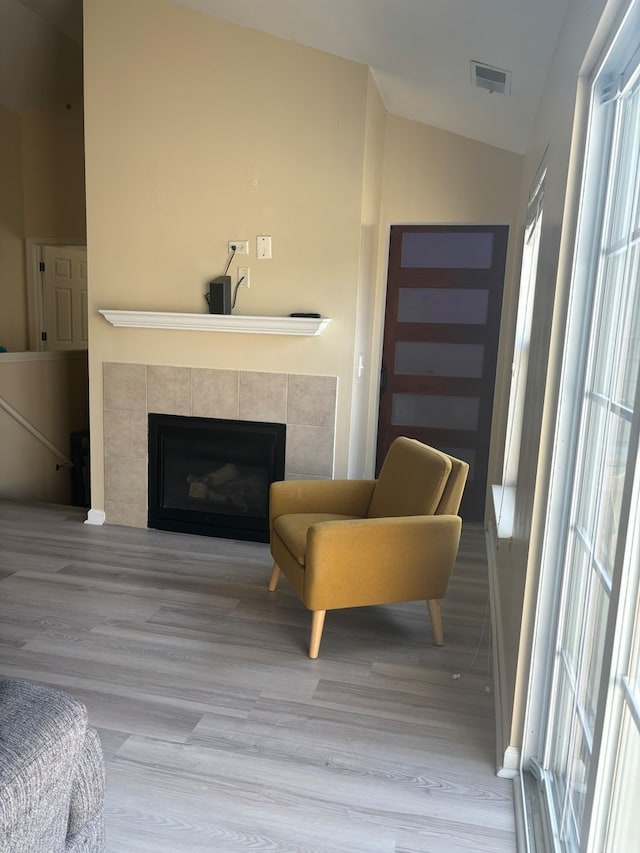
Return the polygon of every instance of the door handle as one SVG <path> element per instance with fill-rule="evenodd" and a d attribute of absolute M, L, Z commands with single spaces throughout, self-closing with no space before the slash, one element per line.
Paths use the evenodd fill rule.
<path fill-rule="evenodd" d="M 386 382 L 387 372 L 386 367 L 382 364 L 380 374 L 380 392 L 383 393 L 386 388 Z"/>

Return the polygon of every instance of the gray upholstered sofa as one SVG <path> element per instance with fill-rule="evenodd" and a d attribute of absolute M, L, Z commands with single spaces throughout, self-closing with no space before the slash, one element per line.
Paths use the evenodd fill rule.
<path fill-rule="evenodd" d="M 68 694 L 23 681 L 0 681 L 0 852 L 5 853 L 96 853 L 105 849 L 104 816 L 105 773 L 103 755 L 97 732 L 88 724 L 87 711 L 83 704 Z"/>

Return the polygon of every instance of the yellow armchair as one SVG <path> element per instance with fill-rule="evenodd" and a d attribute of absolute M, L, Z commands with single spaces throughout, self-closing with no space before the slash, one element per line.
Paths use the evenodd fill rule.
<path fill-rule="evenodd" d="M 313 612 L 309 656 L 317 659 L 326 611 L 332 609 L 426 599 L 436 644 L 444 644 L 439 602 L 444 597 L 459 545 L 462 519 L 457 515 L 468 472 L 468 464 L 413 439 L 401 437 L 392 442 L 377 480 L 353 480 L 281 481 L 273 483 L 270 490 L 270 546 L 274 564 L 268 588 L 274 592 L 282 571 L 302 601 Z"/>

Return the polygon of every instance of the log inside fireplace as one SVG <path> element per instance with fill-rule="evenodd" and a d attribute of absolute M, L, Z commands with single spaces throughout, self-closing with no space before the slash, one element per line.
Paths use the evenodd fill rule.
<path fill-rule="evenodd" d="M 148 526 L 156 529 L 268 543 L 268 494 L 271 481 L 284 479 L 286 424 L 169 415 L 150 413 L 148 439 Z"/>

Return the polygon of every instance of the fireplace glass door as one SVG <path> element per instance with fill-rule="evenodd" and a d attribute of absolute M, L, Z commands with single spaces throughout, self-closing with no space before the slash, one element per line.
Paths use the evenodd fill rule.
<path fill-rule="evenodd" d="M 284 478 L 285 424 L 149 414 L 149 501 L 148 524 L 152 528 L 228 538 L 267 542 L 269 537 L 268 522 L 268 493 L 271 482 Z"/>

